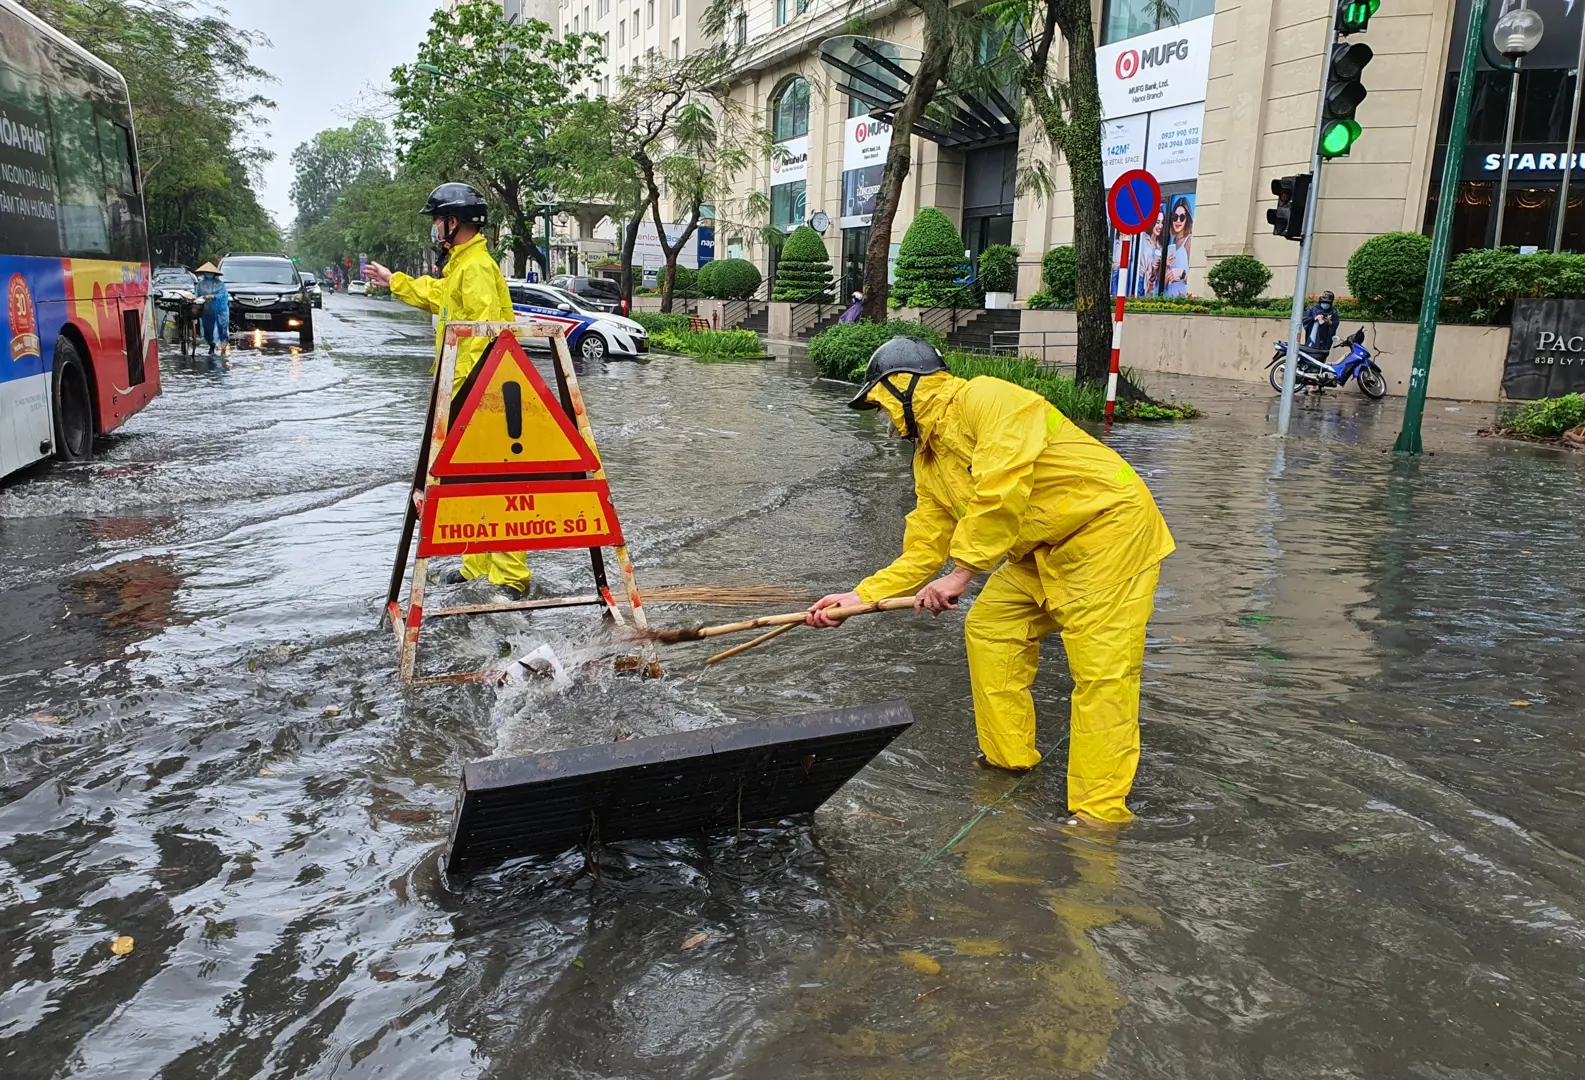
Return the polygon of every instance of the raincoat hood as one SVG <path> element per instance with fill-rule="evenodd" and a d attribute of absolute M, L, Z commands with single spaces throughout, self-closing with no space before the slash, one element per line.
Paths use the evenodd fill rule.
<path fill-rule="evenodd" d="M 947 372 L 938 372 L 920 377 L 913 391 L 913 410 L 921 444 L 927 443 L 938 427 L 950 402 L 969 383 Z M 885 413 L 898 433 L 906 432 L 906 421 L 902 401 L 884 387 L 877 384 L 865 398 Z M 905 373 L 897 373 L 887 377 L 899 392 L 904 392 L 913 375 Z"/>

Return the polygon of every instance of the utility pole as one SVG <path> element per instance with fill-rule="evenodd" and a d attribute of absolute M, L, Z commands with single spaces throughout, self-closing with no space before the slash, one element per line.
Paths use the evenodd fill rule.
<path fill-rule="evenodd" d="M 1296 380 L 1297 361 L 1301 343 L 1303 314 L 1307 297 L 1307 282 L 1313 246 L 1315 222 L 1320 194 L 1321 168 L 1321 137 L 1326 116 L 1327 88 L 1331 78 L 1332 53 L 1337 37 L 1338 12 L 1341 5 L 1333 0 L 1323 51 L 1322 80 L 1317 104 L 1315 128 L 1311 142 L 1310 178 L 1308 198 L 1303 209 L 1303 225 L 1290 320 L 1289 345 L 1285 359 L 1283 381 L 1278 420 L 1278 437 L 1286 437 L 1289 432 Z"/>
<path fill-rule="evenodd" d="M 1423 451 L 1421 429 L 1450 241 L 1454 209 L 1467 138 L 1468 123 L 1484 31 L 1488 0 L 1472 0 L 1436 214 L 1403 425 L 1394 447 L 1394 454 L 1420 455 Z"/>

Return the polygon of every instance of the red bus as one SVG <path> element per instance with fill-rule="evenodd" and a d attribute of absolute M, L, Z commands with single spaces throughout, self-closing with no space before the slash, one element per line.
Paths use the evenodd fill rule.
<path fill-rule="evenodd" d="M 8 322 L 0 350 L 0 477 L 51 455 L 64 460 L 85 460 L 92 455 L 94 437 L 114 430 L 160 393 L 143 202 L 127 85 L 116 71 L 11 0 L 0 0 L 0 286 L 5 292 Z"/>

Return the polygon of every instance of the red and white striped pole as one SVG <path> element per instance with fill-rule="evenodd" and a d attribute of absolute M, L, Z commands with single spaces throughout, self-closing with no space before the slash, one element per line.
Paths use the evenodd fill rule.
<path fill-rule="evenodd" d="M 1113 420 L 1120 369 L 1120 352 L 1125 300 L 1128 288 L 1128 270 L 1131 248 L 1131 237 L 1125 234 L 1121 239 L 1121 255 L 1116 277 L 1117 282 L 1113 315 L 1112 339 L 1105 408 L 1105 422 L 1109 426 Z"/>

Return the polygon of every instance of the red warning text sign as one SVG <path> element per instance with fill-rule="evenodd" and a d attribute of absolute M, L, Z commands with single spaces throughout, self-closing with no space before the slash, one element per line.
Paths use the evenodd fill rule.
<path fill-rule="evenodd" d="M 602 480 L 445 484 L 431 488 L 424 505 L 418 552 L 419 557 L 621 545 L 624 541 L 610 499 L 608 485 Z"/>

